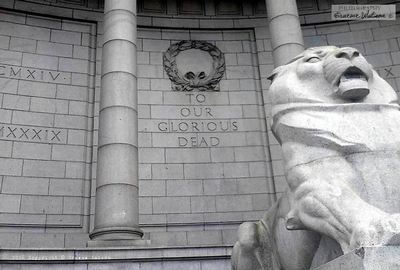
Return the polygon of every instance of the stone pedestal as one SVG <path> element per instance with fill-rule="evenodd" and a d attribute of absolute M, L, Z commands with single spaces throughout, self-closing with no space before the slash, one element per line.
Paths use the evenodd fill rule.
<path fill-rule="evenodd" d="M 362 270 L 371 270 L 394 269 L 400 269 L 400 246 L 386 246 L 384 247 L 364 247 L 357 249 L 350 253 L 344 255 L 326 264 L 315 269 L 319 270 L 339 270 L 343 269 Z"/>

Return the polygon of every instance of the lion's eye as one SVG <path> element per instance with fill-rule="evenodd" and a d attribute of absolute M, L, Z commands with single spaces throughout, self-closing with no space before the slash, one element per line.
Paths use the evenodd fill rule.
<path fill-rule="evenodd" d="M 306 60 L 306 62 L 311 63 L 315 63 L 320 61 L 320 59 L 319 58 L 314 56 L 315 57 L 311 57 Z"/>

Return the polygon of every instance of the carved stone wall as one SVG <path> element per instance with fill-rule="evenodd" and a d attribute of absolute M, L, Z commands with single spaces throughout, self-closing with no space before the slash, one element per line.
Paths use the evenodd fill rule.
<path fill-rule="evenodd" d="M 64 245 L 65 235 L 56 228 L 69 228 L 70 232 L 85 232 L 89 222 L 89 208 L 93 114 L 93 76 L 90 66 L 92 61 L 93 25 L 85 23 L 3 12 L 0 16 L 0 147 L 0 177 L 2 185 L 0 196 L 0 224 L 2 233 L 14 227 L 20 227 L 27 232 L 22 237 L 18 234 L 8 233 L 9 245 L 19 246 L 21 241 L 39 241 L 38 238 L 33 239 L 29 232 L 35 230 L 54 229 L 53 237 L 55 246 Z"/>

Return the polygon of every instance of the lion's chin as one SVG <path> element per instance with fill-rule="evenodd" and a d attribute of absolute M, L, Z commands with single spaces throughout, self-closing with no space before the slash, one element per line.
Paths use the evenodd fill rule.
<path fill-rule="evenodd" d="M 368 83 L 368 79 L 362 71 L 358 69 L 356 70 L 347 70 L 340 78 L 338 84 L 338 94 L 342 96 L 343 98 L 351 100 L 359 100 L 367 96 L 370 92 Z"/>

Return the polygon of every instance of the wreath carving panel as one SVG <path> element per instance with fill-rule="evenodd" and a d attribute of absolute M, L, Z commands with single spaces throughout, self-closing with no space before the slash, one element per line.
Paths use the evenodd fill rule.
<path fill-rule="evenodd" d="M 205 41 L 195 41 L 185 40 L 171 45 L 163 55 L 163 63 L 165 71 L 174 85 L 173 85 L 172 89 L 176 91 L 191 91 L 195 90 L 202 91 L 219 91 L 218 84 L 225 72 L 225 59 L 223 53 L 215 46 Z M 198 72 L 190 70 L 179 70 L 177 63 L 177 56 L 182 52 L 188 50 L 200 50 L 208 53 L 212 59 L 212 66 L 211 71 L 207 73 L 203 70 Z"/>

